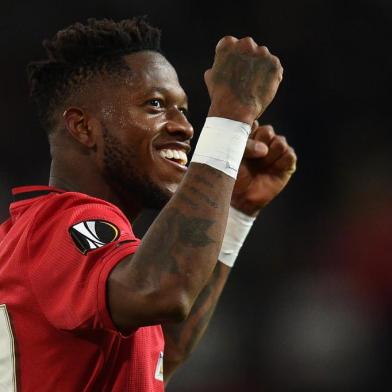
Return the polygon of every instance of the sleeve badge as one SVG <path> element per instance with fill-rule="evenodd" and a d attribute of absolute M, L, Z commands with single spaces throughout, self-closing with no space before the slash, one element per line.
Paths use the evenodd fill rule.
<path fill-rule="evenodd" d="M 85 254 L 92 250 L 97 249 L 115 241 L 118 239 L 120 232 L 118 228 L 114 224 L 101 220 L 90 220 L 81 222 L 70 227 L 69 232 L 73 241 L 81 253 Z"/>

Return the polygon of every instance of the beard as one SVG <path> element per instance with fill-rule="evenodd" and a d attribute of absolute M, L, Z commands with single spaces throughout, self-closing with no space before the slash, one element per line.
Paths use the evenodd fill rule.
<path fill-rule="evenodd" d="M 167 190 L 162 189 L 148 178 L 142 176 L 137 169 L 137 152 L 135 148 L 126 147 L 114 136 L 105 128 L 103 131 L 103 138 L 105 142 L 104 153 L 104 177 L 121 201 L 124 206 L 126 206 L 133 202 L 135 202 L 144 208 L 162 209 L 171 198 L 171 193 Z"/>

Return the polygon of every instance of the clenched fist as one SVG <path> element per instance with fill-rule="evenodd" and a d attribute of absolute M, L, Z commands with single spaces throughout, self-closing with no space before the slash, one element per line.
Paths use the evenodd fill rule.
<path fill-rule="evenodd" d="M 255 215 L 281 192 L 286 186 L 296 169 L 297 159 L 295 151 L 288 143 L 284 136 L 276 134 L 272 126 L 260 126 L 256 120 L 252 128 L 252 132 L 248 140 L 244 156 L 242 160 L 232 196 L 231 205 L 247 215 Z"/>
<path fill-rule="evenodd" d="M 258 45 L 251 37 L 240 39 L 230 36 L 226 36 L 219 41 L 216 48 L 215 58 L 212 68 L 206 71 L 205 80 L 211 100 L 209 116 L 223 117 L 251 124 L 263 113 L 274 97 L 282 79 L 283 69 L 278 58 L 270 53 L 267 47 Z"/>

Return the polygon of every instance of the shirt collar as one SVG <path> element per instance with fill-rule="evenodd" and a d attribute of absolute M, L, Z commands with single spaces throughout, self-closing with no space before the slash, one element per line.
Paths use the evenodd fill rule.
<path fill-rule="evenodd" d="M 51 193 L 63 193 L 67 191 L 61 189 L 49 186 L 39 185 L 35 185 L 37 186 L 26 186 L 16 187 L 12 189 L 12 193 L 15 202 L 36 197 L 42 196 Z"/>

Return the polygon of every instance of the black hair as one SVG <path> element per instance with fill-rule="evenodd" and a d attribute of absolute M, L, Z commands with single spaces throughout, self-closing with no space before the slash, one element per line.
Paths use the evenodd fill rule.
<path fill-rule="evenodd" d="M 43 45 L 46 51 L 47 59 L 29 63 L 27 69 L 31 100 L 35 103 L 40 121 L 49 135 L 56 123 L 55 115 L 56 111 L 82 84 L 103 71 L 113 74 L 126 70 L 130 71 L 123 59 L 123 55 L 145 50 L 155 51 L 161 53 L 160 40 L 161 34 L 160 30 L 152 26 L 147 22 L 145 17 L 137 17 L 116 22 L 110 19 L 88 19 L 86 24 L 76 23 L 56 33 L 53 38 L 44 40 Z"/>

